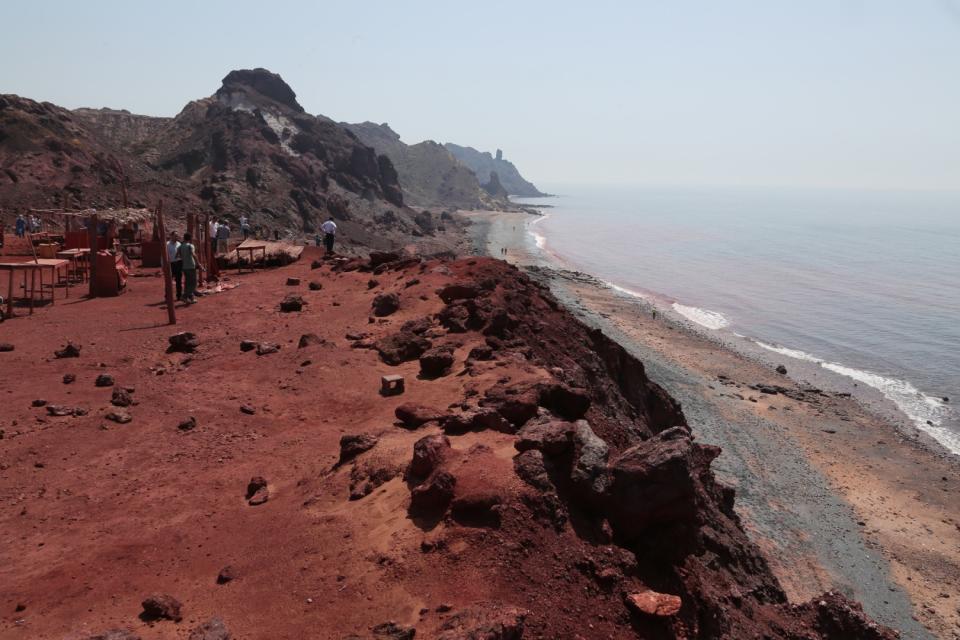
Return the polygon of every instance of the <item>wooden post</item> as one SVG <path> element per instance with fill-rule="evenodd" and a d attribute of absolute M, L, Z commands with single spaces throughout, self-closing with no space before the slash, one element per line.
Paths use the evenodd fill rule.
<path fill-rule="evenodd" d="M 163 201 L 161 200 L 158 204 L 156 216 L 159 229 L 159 233 L 164 242 L 161 252 L 162 267 L 164 276 L 165 296 L 168 313 L 169 324 L 176 325 L 176 318 L 174 306 L 174 296 L 170 261 L 166 249 L 166 235 L 163 221 L 162 212 Z"/>
<path fill-rule="evenodd" d="M 96 297 L 96 269 L 98 245 L 98 218 L 97 214 L 92 214 L 88 219 L 88 240 L 90 251 L 88 254 L 89 288 L 89 297 Z"/>

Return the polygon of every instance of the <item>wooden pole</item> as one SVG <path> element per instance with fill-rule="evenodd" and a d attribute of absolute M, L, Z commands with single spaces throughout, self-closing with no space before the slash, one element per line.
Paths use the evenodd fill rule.
<path fill-rule="evenodd" d="M 163 240 L 163 244 L 161 252 L 162 267 L 164 276 L 165 296 L 168 313 L 169 324 L 176 325 L 176 318 L 174 304 L 174 296 L 172 280 L 171 267 L 166 248 L 166 236 L 162 214 L 163 201 L 161 199 L 158 204 L 156 217 L 160 235 Z"/>
<path fill-rule="evenodd" d="M 90 250 L 88 254 L 89 288 L 89 297 L 96 297 L 96 269 L 98 245 L 98 218 L 97 214 L 92 214 L 88 219 L 88 242 Z"/>

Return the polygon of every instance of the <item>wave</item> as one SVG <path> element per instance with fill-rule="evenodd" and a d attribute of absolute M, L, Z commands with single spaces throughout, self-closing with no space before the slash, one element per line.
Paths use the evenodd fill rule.
<path fill-rule="evenodd" d="M 923 393 L 908 381 L 885 377 L 875 373 L 824 360 L 802 351 L 765 343 L 761 341 L 754 340 L 758 346 L 773 352 L 800 360 L 816 363 L 825 369 L 852 379 L 878 390 L 921 429 L 954 454 L 960 455 L 960 435 L 941 425 L 948 414 L 949 409 L 942 399 Z"/>
<path fill-rule="evenodd" d="M 604 281 L 605 285 L 618 292 L 626 295 L 632 297 L 645 300 L 650 298 L 645 294 L 641 293 L 618 285 L 611 282 Z"/>
<path fill-rule="evenodd" d="M 537 225 L 544 220 L 549 217 L 549 214 L 542 214 L 527 223 L 527 229 L 534 240 L 536 247 L 541 250 L 545 249 L 546 243 L 546 239 L 544 235 L 533 231 L 533 227 Z"/>
<path fill-rule="evenodd" d="M 728 319 L 720 313 L 696 307 L 683 305 L 675 302 L 671 306 L 676 312 L 688 319 L 700 325 L 712 330 L 718 330 L 728 326 L 730 324 Z"/>

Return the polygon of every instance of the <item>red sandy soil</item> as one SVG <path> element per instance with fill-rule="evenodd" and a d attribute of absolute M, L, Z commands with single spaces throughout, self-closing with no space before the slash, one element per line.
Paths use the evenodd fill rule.
<path fill-rule="evenodd" d="M 235 638 L 409 638 L 413 627 L 417 638 L 672 638 L 676 637 L 893 638 L 889 631 L 869 625 L 854 605 L 833 594 L 800 606 L 787 605 L 782 590 L 730 508 L 732 493 L 717 485 L 707 467 L 716 451 L 691 442 L 683 424 L 678 408 L 617 345 L 591 333 L 512 267 L 491 259 L 390 263 L 379 272 L 310 268 L 313 250 L 287 268 L 230 278 L 241 286 L 177 309 L 179 325 L 165 326 L 161 278 L 131 278 L 128 292 L 114 299 L 71 299 L 0 325 L 0 340 L 16 347 L 0 355 L 0 638 L 86 638 L 124 627 L 141 638 L 211 638 L 190 631 L 215 616 L 223 619 Z M 516 436 L 503 419 L 511 402 L 532 404 L 545 420 L 579 417 L 582 408 L 564 393 L 590 397 L 586 419 L 611 448 L 611 461 L 635 445 L 656 449 L 640 462 L 662 482 L 644 500 L 675 496 L 656 512 L 635 513 L 611 489 L 595 494 L 565 480 L 562 455 L 554 488 L 534 488 L 515 473 Z M 416 441 L 443 430 L 435 420 L 415 430 L 399 427 L 394 411 L 403 403 L 419 403 L 447 416 L 484 407 L 500 429 L 446 430 L 452 445 L 440 468 L 456 478 L 452 507 L 410 516 L 411 491 L 421 480 L 405 474 Z M 370 345 L 410 321 L 420 321 L 429 340 L 453 348 L 454 364 L 445 376 L 423 380 L 417 359 L 390 367 Z M 182 603 L 183 621 L 141 621 L 141 600 L 154 593 L 171 595 Z M 651 589 L 665 593 L 660 615 L 631 612 L 624 597 Z M 338 466 L 341 435 L 377 435 L 375 446 Z M 452 282 L 479 284 L 476 302 L 446 304 L 436 292 Z M 371 302 L 381 292 L 399 293 L 400 310 L 371 322 Z M 166 353 L 169 335 L 192 331 L 200 341 L 195 353 Z M 247 482 L 258 475 L 268 481 L 269 501 L 253 507 L 246 501 Z M 398 397 L 380 396 L 380 375 L 403 374 L 407 391 Z M 451 332 L 436 316 L 470 310 L 467 332 Z M 89 410 L 85 416 L 52 417 L 33 400 Z M 135 404 L 123 410 L 110 405 L 113 388 L 130 386 Z M 291 292 L 307 301 L 302 312 L 280 313 L 277 304 Z M 242 352 L 241 340 L 278 344 L 276 353 Z M 78 359 L 53 357 L 68 340 L 82 347 Z M 491 360 L 467 358 L 472 348 L 493 343 Z M 123 425 L 104 418 L 110 411 L 128 411 L 133 421 Z M 321 342 L 298 349 L 300 335 L 314 333 Z M 99 374 L 114 376 L 115 387 L 95 387 Z M 218 585 L 218 572 L 232 566 L 235 579 Z M 554 395 L 535 395 L 536 383 L 545 383 Z M 192 415 L 197 425 L 186 432 L 177 426 Z"/>

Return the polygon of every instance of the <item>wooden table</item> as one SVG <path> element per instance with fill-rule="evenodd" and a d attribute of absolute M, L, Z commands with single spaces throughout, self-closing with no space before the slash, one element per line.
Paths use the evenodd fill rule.
<path fill-rule="evenodd" d="M 68 249 L 57 252 L 56 257 L 60 259 L 65 259 L 70 261 L 71 265 L 68 271 L 68 277 L 71 272 L 78 276 L 79 280 L 83 282 L 88 271 L 88 264 L 90 248 L 76 248 L 74 249 Z"/>
<path fill-rule="evenodd" d="M 40 285 L 39 289 L 41 302 L 44 298 L 44 270 L 51 270 L 51 281 L 49 285 L 51 292 L 51 303 L 55 303 L 55 286 L 59 270 L 68 266 L 70 261 L 63 259 L 39 259 L 35 261 L 0 263 L 0 271 L 8 271 L 8 285 L 7 318 L 13 317 L 13 288 L 14 272 L 19 271 L 23 273 L 24 277 L 23 283 L 24 297 L 28 297 L 30 304 L 30 313 L 32 314 L 37 291 L 36 278 L 38 274 L 40 278 Z M 66 297 L 69 297 L 69 282 L 67 282 Z M 28 285 L 27 272 L 30 276 Z"/>
<path fill-rule="evenodd" d="M 266 245 L 249 245 L 247 246 L 240 246 L 236 247 L 238 266 L 238 274 L 242 273 L 243 269 L 241 255 L 241 251 L 247 252 L 248 260 L 248 266 L 251 272 L 255 272 L 254 261 L 254 251 L 260 251 L 263 260 L 266 261 Z"/>

